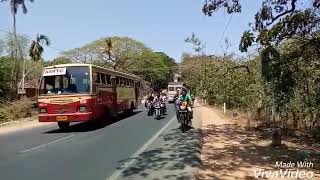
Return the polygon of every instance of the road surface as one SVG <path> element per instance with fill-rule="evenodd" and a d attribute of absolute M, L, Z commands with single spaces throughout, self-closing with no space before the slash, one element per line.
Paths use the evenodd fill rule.
<path fill-rule="evenodd" d="M 169 106 L 167 115 L 164 119 L 156 120 L 152 117 L 147 117 L 145 112 L 141 109 L 136 111 L 134 115 L 122 118 L 118 121 L 99 126 L 93 124 L 83 123 L 73 125 L 68 132 L 61 132 L 56 125 L 41 126 L 12 133 L 0 134 L 0 180 L 34 180 L 38 179 L 45 180 L 92 180 L 121 179 L 192 179 L 192 169 L 198 165 L 198 128 L 193 128 L 183 134 L 180 130 L 176 119 L 173 106 Z"/>

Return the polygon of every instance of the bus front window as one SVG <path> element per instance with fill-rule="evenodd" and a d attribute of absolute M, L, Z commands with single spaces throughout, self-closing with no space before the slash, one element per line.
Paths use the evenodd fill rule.
<path fill-rule="evenodd" d="M 90 79 L 89 68 L 87 67 L 66 67 L 66 70 L 64 75 L 55 75 L 43 76 L 41 88 L 41 94 L 44 95 L 59 94 L 88 93 L 90 92 Z"/>

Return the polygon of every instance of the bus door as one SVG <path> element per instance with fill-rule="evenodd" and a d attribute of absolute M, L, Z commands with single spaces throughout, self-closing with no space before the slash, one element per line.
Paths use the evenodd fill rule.
<path fill-rule="evenodd" d="M 139 85 L 138 81 L 134 81 L 134 85 L 135 97 L 135 105 L 136 107 L 139 103 L 139 99 L 138 99 L 140 94 L 139 89 Z"/>
<path fill-rule="evenodd" d="M 113 114 L 117 114 L 118 110 L 117 97 L 117 87 L 118 85 L 117 78 L 113 76 L 111 76 L 112 93 L 112 105 L 111 110 Z"/>

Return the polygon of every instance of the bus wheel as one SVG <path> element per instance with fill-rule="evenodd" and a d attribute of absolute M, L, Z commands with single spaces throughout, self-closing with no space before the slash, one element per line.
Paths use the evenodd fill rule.
<path fill-rule="evenodd" d="M 106 108 L 105 113 L 106 113 L 104 118 L 106 119 L 104 121 L 106 122 L 111 121 L 115 121 L 116 120 L 116 116 L 111 112 L 109 108 Z"/>
<path fill-rule="evenodd" d="M 134 108 L 134 104 L 135 103 L 131 102 L 130 108 L 126 110 L 126 114 L 128 115 L 132 115 L 133 113 Z"/>
<path fill-rule="evenodd" d="M 134 104 L 135 103 L 131 102 L 130 109 L 128 110 L 128 114 L 131 115 L 132 115 L 135 107 L 134 108 Z"/>
<path fill-rule="evenodd" d="M 70 124 L 70 122 L 58 122 L 58 125 L 60 129 L 65 130 L 69 128 Z"/>

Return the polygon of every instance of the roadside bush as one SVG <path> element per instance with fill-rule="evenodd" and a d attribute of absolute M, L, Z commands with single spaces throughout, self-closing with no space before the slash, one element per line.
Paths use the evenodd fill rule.
<path fill-rule="evenodd" d="M 19 100 L 21 101 L 16 101 L 8 103 L 4 103 L 0 105 L 0 123 L 16 120 L 23 118 L 30 117 L 32 114 L 33 105 L 31 100 Z"/>

